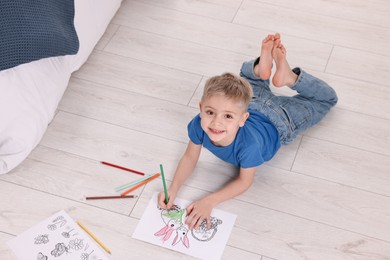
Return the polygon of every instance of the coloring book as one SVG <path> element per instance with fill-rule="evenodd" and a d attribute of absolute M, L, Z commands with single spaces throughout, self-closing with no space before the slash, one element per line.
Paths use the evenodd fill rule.
<path fill-rule="evenodd" d="M 81 229 L 73 219 L 64 211 L 60 211 L 21 234 L 7 242 L 7 244 L 15 254 L 19 260 L 29 260 L 34 259 L 41 260 L 56 259 L 60 260 L 64 259 L 81 260 L 106 260 L 108 259 L 105 254 L 100 248 L 85 231 Z"/>
<path fill-rule="evenodd" d="M 155 193 L 151 199 L 146 209 L 133 234 L 134 238 L 193 256 L 198 258 L 210 260 L 213 259 L 220 259 L 225 247 L 235 222 L 236 215 L 217 209 L 213 209 L 211 216 L 211 228 L 208 229 L 204 220 L 198 229 L 189 230 L 187 225 L 184 224 L 186 216 L 186 207 L 190 204 L 189 201 L 177 198 L 173 208 L 169 210 L 163 210 L 158 207 L 157 202 L 157 193 Z"/>

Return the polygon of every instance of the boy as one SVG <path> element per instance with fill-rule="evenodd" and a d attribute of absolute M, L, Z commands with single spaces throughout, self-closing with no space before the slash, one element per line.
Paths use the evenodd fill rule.
<path fill-rule="evenodd" d="M 239 176 L 219 190 L 204 197 L 188 205 L 186 223 L 190 229 L 198 227 L 204 219 L 210 227 L 210 215 L 213 207 L 244 192 L 251 186 L 257 166 L 273 157 L 282 144 L 291 143 L 299 133 L 320 121 L 337 102 L 337 96 L 333 89 L 324 82 L 308 74 L 299 68 L 291 69 L 286 59 L 286 51 L 280 39 L 280 34 L 269 35 L 263 40 L 261 50 L 261 57 L 243 64 L 241 70 L 240 77 L 228 73 L 210 78 L 206 83 L 200 105 L 200 113 L 188 124 L 188 131 L 190 139 L 186 150 L 177 167 L 173 181 L 168 191 L 169 203 L 165 204 L 165 197 L 162 191 L 158 197 L 158 203 L 161 208 L 168 209 L 172 207 L 176 196 L 181 186 L 191 174 L 196 165 L 201 151 L 202 145 L 223 160 L 239 167 Z M 288 86 L 299 93 L 293 97 L 276 96 L 270 91 L 269 84 L 273 60 L 277 67 L 272 81 L 275 87 Z"/>

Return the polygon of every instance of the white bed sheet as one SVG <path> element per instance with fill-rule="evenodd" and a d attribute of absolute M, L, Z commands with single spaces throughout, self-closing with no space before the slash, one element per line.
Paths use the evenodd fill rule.
<path fill-rule="evenodd" d="M 0 175 L 9 172 L 25 159 L 40 141 L 54 115 L 56 109 L 68 84 L 72 72 L 78 70 L 87 59 L 94 47 L 105 31 L 108 24 L 120 6 L 122 0 L 75 0 L 75 27 L 79 38 L 80 46 L 78 54 L 44 59 L 21 65 L 0 72 Z"/>

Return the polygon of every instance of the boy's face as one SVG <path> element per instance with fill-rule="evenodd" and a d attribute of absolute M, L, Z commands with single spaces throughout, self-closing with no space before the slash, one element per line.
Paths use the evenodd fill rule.
<path fill-rule="evenodd" d="M 250 113 L 244 110 L 244 104 L 238 101 L 232 99 L 228 99 L 226 96 L 220 95 L 214 95 L 208 98 L 207 98 L 200 103 L 200 108 L 201 126 L 212 142 L 218 146 L 227 146 L 233 142 L 240 127 L 244 126 L 244 124 Z"/>

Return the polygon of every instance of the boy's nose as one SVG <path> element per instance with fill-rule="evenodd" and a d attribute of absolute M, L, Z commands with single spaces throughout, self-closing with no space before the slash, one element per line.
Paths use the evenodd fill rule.
<path fill-rule="evenodd" d="M 216 124 L 220 124 L 221 122 L 221 118 L 217 116 L 213 117 L 212 123 Z"/>

